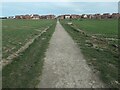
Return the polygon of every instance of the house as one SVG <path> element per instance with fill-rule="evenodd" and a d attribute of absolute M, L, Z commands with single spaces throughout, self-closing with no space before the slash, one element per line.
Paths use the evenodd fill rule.
<path fill-rule="evenodd" d="M 87 19 L 89 17 L 85 14 L 82 14 L 81 18 Z"/>
<path fill-rule="evenodd" d="M 116 19 L 120 18 L 120 14 L 118 13 L 114 13 L 110 16 L 114 19 Z"/>
<path fill-rule="evenodd" d="M 32 14 L 31 17 L 33 19 L 40 19 L 40 16 L 37 14 Z"/>
<path fill-rule="evenodd" d="M 63 19 L 70 19 L 71 17 L 71 15 L 67 14 L 65 15 L 61 15 L 56 18 Z"/>
<path fill-rule="evenodd" d="M 43 15 L 38 17 L 41 19 L 55 19 L 55 15 Z"/>
<path fill-rule="evenodd" d="M 78 19 L 82 17 L 80 15 L 72 14 L 71 17 L 73 19 Z"/>
<path fill-rule="evenodd" d="M 14 16 L 9 16 L 8 19 L 14 19 Z"/>
<path fill-rule="evenodd" d="M 91 17 L 91 19 L 96 19 L 95 14 L 92 14 Z"/>
<path fill-rule="evenodd" d="M 31 16 L 29 15 L 17 15 L 16 14 L 15 19 L 31 19 Z"/>
<path fill-rule="evenodd" d="M 95 14 L 94 17 L 96 19 L 101 19 L 101 14 Z"/>
<path fill-rule="evenodd" d="M 40 19 L 47 19 L 46 15 L 42 15 L 41 17 L 40 15 Z"/>
<path fill-rule="evenodd" d="M 89 19 L 92 19 L 93 15 L 91 14 L 87 15 L 88 20 Z"/>
<path fill-rule="evenodd" d="M 65 15 L 64 16 L 65 19 L 70 19 L 71 17 L 71 15 L 67 14 Z"/>
<path fill-rule="evenodd" d="M 15 19 L 22 19 L 22 15 L 17 15 L 16 14 Z"/>
<path fill-rule="evenodd" d="M 60 19 L 65 19 L 64 15 L 61 15 L 56 18 Z"/>
<path fill-rule="evenodd" d="M 111 18 L 111 17 L 110 13 L 103 13 L 105 14 L 101 15 L 101 19 L 107 19 Z"/>
<path fill-rule="evenodd" d="M 28 15 L 24 15 L 23 14 L 22 19 L 31 19 L 32 18 L 31 15 L 30 15 L 26 14 Z"/>
<path fill-rule="evenodd" d="M 46 15 L 46 19 L 55 19 L 55 15 Z"/>

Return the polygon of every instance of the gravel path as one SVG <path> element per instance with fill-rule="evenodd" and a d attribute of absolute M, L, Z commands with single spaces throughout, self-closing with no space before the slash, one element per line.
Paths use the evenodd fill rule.
<path fill-rule="evenodd" d="M 104 87 L 103 83 L 99 80 L 97 76 L 93 74 L 91 69 L 90 69 L 86 63 L 86 62 L 80 50 L 77 46 L 72 39 L 64 29 L 58 21 L 56 26 L 55 31 L 50 41 L 50 44 L 48 49 L 46 53 L 46 57 L 44 63 L 42 75 L 41 74 L 40 81 L 41 81 L 37 86 L 37 88 L 92 88 L 99 88 Z"/>

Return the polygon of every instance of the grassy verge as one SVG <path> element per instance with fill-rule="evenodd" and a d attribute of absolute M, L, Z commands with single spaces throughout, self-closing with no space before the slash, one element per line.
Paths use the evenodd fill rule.
<path fill-rule="evenodd" d="M 119 59 L 118 55 L 118 51 L 113 49 L 114 47 L 109 45 L 104 42 L 104 39 L 102 42 L 101 39 L 96 39 L 92 39 L 91 36 L 87 36 L 79 32 L 74 28 L 70 27 L 71 26 L 67 24 L 66 21 L 60 21 L 63 26 L 65 29 L 70 35 L 73 39 L 78 45 L 82 51 L 83 55 L 84 53 L 85 58 L 90 66 L 94 68 L 96 73 L 99 73 L 101 79 L 110 87 L 119 87 L 118 82 L 118 57 Z M 90 41 L 94 42 L 94 40 L 95 40 L 96 43 L 97 41 L 97 45 L 101 45 L 102 43 L 102 46 L 98 47 L 96 47 L 92 46 Z"/>
<path fill-rule="evenodd" d="M 3 77 L 3 84 L 2 82 L 3 88 L 34 88 L 37 83 L 39 82 L 38 79 L 41 74 L 41 72 L 44 60 L 45 54 L 45 52 L 48 46 L 49 42 L 50 39 L 55 29 L 55 22 L 54 25 L 50 27 L 50 29 L 40 37 L 36 40 L 35 41 L 25 52 L 21 53 L 21 55 L 14 60 L 13 61 L 12 63 L 3 68 L 2 77 L 3 75 L 2 79 Z"/>
<path fill-rule="evenodd" d="M 2 39 L 3 37 L 2 44 L 3 44 L 2 51 L 3 51 L 2 54 L 3 54 L 2 57 L 6 59 L 7 57 L 15 52 L 20 48 L 22 47 L 20 46 L 24 46 L 27 42 L 29 42 L 30 39 L 35 37 L 37 35 L 48 26 L 49 26 L 55 22 L 55 20 L 3 20 L 2 23 Z"/>
<path fill-rule="evenodd" d="M 80 19 L 82 20 L 72 20 L 73 24 L 74 24 L 79 28 L 91 34 L 101 34 L 107 36 L 113 36 L 118 34 L 118 20 L 116 19 L 110 19 L 106 20 L 102 19 L 104 20 L 89 19 L 84 20 Z"/>

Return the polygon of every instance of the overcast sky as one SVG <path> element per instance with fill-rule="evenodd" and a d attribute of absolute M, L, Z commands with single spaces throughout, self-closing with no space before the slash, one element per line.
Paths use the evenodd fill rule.
<path fill-rule="evenodd" d="M 2 8 L 2 15 L 0 16 L 11 16 L 25 14 L 52 14 L 58 15 L 63 14 L 86 14 L 103 13 L 109 13 L 118 12 L 118 2 L 6 2 L 2 3 L 2 7 L 1 5 L 0 8 Z"/>
<path fill-rule="evenodd" d="M 0 0 L 0 2 L 119 2 L 120 0 Z"/>

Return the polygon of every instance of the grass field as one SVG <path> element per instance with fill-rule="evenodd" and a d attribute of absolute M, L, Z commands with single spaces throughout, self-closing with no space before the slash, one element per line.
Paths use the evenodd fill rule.
<path fill-rule="evenodd" d="M 11 38 L 14 39 L 14 37 L 18 38 L 16 43 L 17 43 L 19 38 L 20 38 L 21 42 L 22 41 L 28 37 L 23 37 L 21 36 L 28 35 L 29 38 L 30 36 L 39 33 L 33 29 L 44 27 L 47 25 L 53 24 L 47 31 L 46 33 L 42 34 L 39 38 L 35 40 L 35 42 L 31 44 L 29 48 L 28 48 L 23 52 L 16 58 L 15 58 L 11 64 L 9 64 L 3 68 L 2 73 L 2 87 L 5 88 L 34 88 L 39 81 L 39 77 L 41 74 L 41 72 L 44 60 L 45 54 L 45 52 L 48 46 L 49 42 L 50 39 L 55 29 L 56 21 L 48 20 L 44 21 L 45 20 L 39 21 L 24 21 L 24 22 L 20 20 L 21 21 L 11 21 L 15 23 L 11 25 L 15 25 L 16 23 L 14 22 L 22 22 L 31 27 L 32 28 L 24 28 L 25 31 L 24 31 L 17 29 L 15 29 L 15 32 Z M 7 32 L 6 30 L 6 33 L 4 32 L 6 34 L 10 33 L 12 34 L 12 32 Z M 15 36 L 19 34 L 21 35 L 17 36 Z M 9 22 L 10 23 L 9 21 L 5 21 L 5 22 Z M 21 26 L 20 26 L 21 28 L 24 24 Z M 14 34 L 16 33 L 17 33 L 16 35 Z M 20 30 L 18 31 L 16 30 Z M 27 24 L 28 23 L 30 24 Z M 23 34 L 25 35 L 22 35 Z"/>
<path fill-rule="evenodd" d="M 3 20 L 2 23 L 2 40 L 3 38 L 2 42 L 3 46 L 2 44 L 3 48 L 2 46 L 3 52 L 3 58 L 9 57 L 8 56 L 16 51 L 27 42 L 32 38 L 37 35 L 48 26 L 49 26 L 55 22 L 55 20 Z"/>
<path fill-rule="evenodd" d="M 107 36 L 113 36 L 118 34 L 118 20 L 112 19 L 105 20 L 101 20 L 87 19 L 81 19 L 79 20 L 72 20 L 72 23 L 82 30 L 83 30 L 90 34 L 101 34 Z M 70 21 L 71 20 L 66 20 L 66 22 Z"/>
<path fill-rule="evenodd" d="M 45 52 L 49 44 L 49 41 L 55 29 L 56 21 L 57 20 L 4 20 L 3 23 L 3 58 L 5 58 L 11 54 L 16 51 L 27 42 L 32 38 L 37 35 L 48 26 L 52 25 L 53 24 L 46 33 L 45 33 L 37 39 L 36 39 L 34 43 L 31 44 L 29 48 L 28 48 L 23 52 L 16 58 L 14 58 L 13 62 L 3 68 L 2 73 L 3 82 L 2 84 L 3 88 L 29 88 L 34 88 L 36 84 L 40 81 L 38 79 L 41 74 L 42 67 L 44 62 Z M 94 68 L 94 73 L 98 74 L 103 81 L 111 87 L 118 87 L 118 50 L 115 45 L 119 44 L 118 43 L 116 39 L 118 38 L 117 36 L 118 32 L 116 26 L 117 28 L 117 20 L 66 20 L 61 20 L 60 22 L 73 39 L 78 45 L 82 51 L 89 65 Z M 77 31 L 77 28 L 81 29 L 87 33 L 87 35 L 81 33 Z M 107 37 L 108 38 L 113 38 L 113 40 L 108 40 L 104 39 Z M 68 25 L 67 23 L 72 21 L 73 25 Z M 95 37 L 92 36 L 95 35 Z"/>
<path fill-rule="evenodd" d="M 110 87 L 118 87 L 118 58 L 119 60 L 118 52 L 118 48 L 114 47 L 113 43 L 118 45 L 118 44 L 116 40 L 110 41 L 103 38 L 101 39 L 101 36 L 103 37 L 108 37 L 117 38 L 118 30 L 117 24 L 117 20 L 62 20 L 60 21 L 63 26 L 70 35 L 78 45 L 82 51 L 82 52 L 84 55 L 85 59 L 86 59 L 88 64 L 93 68 L 94 72 L 94 73 L 98 74 L 103 81 Z M 87 33 L 87 35 L 85 34 L 80 33 L 76 28 L 77 28 L 81 29 Z M 69 25 L 66 23 L 71 22 L 73 23 L 73 25 Z M 97 35 L 93 37 L 94 34 L 98 34 Z M 101 35 L 99 38 L 99 36 L 96 36 L 100 34 Z"/>

